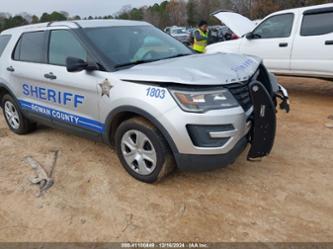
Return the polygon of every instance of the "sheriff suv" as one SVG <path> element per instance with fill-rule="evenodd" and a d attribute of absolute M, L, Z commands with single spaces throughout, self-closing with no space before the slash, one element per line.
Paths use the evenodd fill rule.
<path fill-rule="evenodd" d="M 8 30 L 0 34 L 0 100 L 6 122 L 11 130 L 17 134 L 25 134 L 34 130 L 37 123 L 63 129 L 101 141 L 114 146 L 125 169 L 136 179 L 150 183 L 155 182 L 172 170 L 175 166 L 184 170 L 209 170 L 231 164 L 250 142 L 249 159 L 266 156 L 272 150 L 276 124 L 275 115 L 276 97 L 282 97 L 281 107 L 288 109 L 287 93 L 277 82 L 273 75 L 267 72 L 260 59 L 241 55 L 220 53 L 203 55 L 195 54 L 188 48 L 173 38 L 147 23 L 117 20 L 75 21 L 57 22 L 25 26 Z"/>

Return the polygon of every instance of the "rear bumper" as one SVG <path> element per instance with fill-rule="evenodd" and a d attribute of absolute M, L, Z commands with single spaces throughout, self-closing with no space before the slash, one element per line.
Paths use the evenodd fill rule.
<path fill-rule="evenodd" d="M 248 143 L 248 139 L 246 135 L 236 144 L 232 150 L 225 154 L 211 155 L 207 155 L 185 154 L 174 154 L 179 169 L 185 171 L 207 171 L 225 167 L 231 164 L 233 164 L 236 159 L 245 149 Z"/>

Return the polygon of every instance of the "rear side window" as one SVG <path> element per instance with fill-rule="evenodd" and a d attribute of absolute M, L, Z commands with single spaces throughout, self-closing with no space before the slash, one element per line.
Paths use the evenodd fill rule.
<path fill-rule="evenodd" d="M 66 61 L 67 57 L 73 57 L 83 59 L 85 62 L 87 59 L 87 54 L 86 50 L 82 47 L 80 43 L 72 33 L 68 31 L 62 30 L 51 31 L 51 34 L 49 48 L 49 64 L 60 65 L 62 66 L 66 65 Z"/>
<path fill-rule="evenodd" d="M 14 54 L 14 60 L 24 61 L 28 62 L 43 63 L 44 61 L 43 51 L 44 47 L 44 32 L 33 32 L 31 33 L 24 33 L 21 37 L 15 49 Z"/>
<path fill-rule="evenodd" d="M 12 35 L 0 35 L 0 58 L 7 45 L 10 40 L 11 36 Z"/>
<path fill-rule="evenodd" d="M 327 34 L 333 32 L 333 12 L 328 12 L 324 13 L 310 14 L 304 15 L 301 30 L 301 35 L 304 36 L 315 36 Z"/>

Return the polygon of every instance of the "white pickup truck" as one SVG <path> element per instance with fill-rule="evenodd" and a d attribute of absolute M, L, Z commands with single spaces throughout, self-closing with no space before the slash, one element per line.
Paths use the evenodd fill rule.
<path fill-rule="evenodd" d="M 224 11 L 220 11 L 212 14 L 226 25 L 241 38 L 237 40 L 222 42 L 211 45 L 207 47 L 207 53 L 224 52 L 239 53 L 259 56 L 264 59 L 265 66 L 271 71 L 278 74 L 319 77 L 328 78 L 333 78 L 333 3 L 301 8 L 285 10 L 273 13 L 266 17 L 257 25 L 245 17 L 235 13 Z"/>

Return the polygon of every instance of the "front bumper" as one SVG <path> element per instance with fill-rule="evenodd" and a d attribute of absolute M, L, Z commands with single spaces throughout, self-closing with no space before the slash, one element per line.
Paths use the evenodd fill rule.
<path fill-rule="evenodd" d="M 200 155 L 176 154 L 175 158 L 181 170 L 190 170 L 195 171 L 210 170 L 223 167 L 233 163 L 242 152 L 246 146 L 248 142 L 252 144 L 247 157 L 249 161 L 258 158 L 263 157 L 269 154 L 273 147 L 275 137 L 276 125 L 276 111 L 274 103 L 271 96 L 266 89 L 264 85 L 257 81 L 249 83 L 249 90 L 253 106 L 253 112 L 247 122 L 244 130 L 246 135 L 240 138 L 230 151 L 226 153 L 217 155 Z M 221 139 L 228 137 L 239 136 L 236 131 L 224 128 L 226 130 L 217 132 L 216 131 L 206 132 L 210 138 Z M 198 132 L 197 135 L 201 138 L 194 141 L 195 143 L 208 141 L 206 144 L 210 141 L 205 137 L 203 137 Z M 214 129 L 209 125 L 207 129 Z M 202 134 L 205 130 L 201 130 Z"/>
<path fill-rule="evenodd" d="M 176 153 L 187 155 L 213 155 L 226 154 L 230 152 L 242 138 L 248 134 L 251 128 L 251 124 L 250 117 L 253 111 L 252 107 L 245 113 L 242 107 L 233 108 L 224 110 L 215 110 L 200 114 L 198 113 L 191 113 L 182 111 L 180 108 L 175 108 L 166 113 L 161 117 L 159 119 L 172 139 L 177 149 Z M 199 137 L 200 130 L 192 133 L 189 127 L 205 127 L 201 133 L 212 140 L 219 142 L 225 140 L 222 143 L 215 146 L 208 145 L 204 143 L 206 140 L 202 138 L 201 142 L 192 138 Z M 224 127 L 231 127 L 225 130 Z"/>
<path fill-rule="evenodd" d="M 161 119 L 175 143 L 177 150 L 174 154 L 178 167 L 183 170 L 209 170 L 224 167 L 233 163 L 245 148 L 248 143 L 252 144 L 247 159 L 251 160 L 265 156 L 271 152 L 274 142 L 276 126 L 276 98 L 280 98 L 282 101 L 279 108 L 289 111 L 289 100 L 287 91 L 282 87 L 272 75 L 269 80 L 264 84 L 254 78 L 246 87 L 245 91 L 249 93 L 251 100 L 250 107 L 243 102 L 244 89 L 231 87 L 230 91 L 242 106 L 234 108 L 222 110 L 216 110 L 201 114 L 195 113 L 185 113 L 179 108 L 172 109 L 164 115 Z M 271 89 L 267 84 L 271 83 Z"/>
<path fill-rule="evenodd" d="M 245 148 L 249 141 L 249 136 L 252 125 L 251 116 L 254 108 L 250 108 L 246 113 L 241 106 L 224 110 L 214 110 L 201 114 L 184 112 L 179 108 L 172 109 L 161 117 L 160 120 L 164 125 L 177 148 L 173 153 L 177 165 L 180 170 L 189 171 L 205 171 L 220 168 L 232 164 Z M 196 129 L 189 129 L 189 125 Z M 213 141 L 216 141 L 215 147 L 214 145 Z"/>
<path fill-rule="evenodd" d="M 248 85 L 253 106 L 246 112 L 240 107 L 227 110 L 211 111 L 204 114 L 182 113 L 183 118 L 179 118 L 177 113 L 179 110 L 173 110 L 166 115 L 167 119 L 173 121 L 168 130 L 173 138 L 178 150 L 174 155 L 178 168 L 182 170 L 201 171 L 214 169 L 224 167 L 233 163 L 236 159 L 244 150 L 249 142 L 251 145 L 247 158 L 250 160 L 266 156 L 271 152 L 274 142 L 276 126 L 276 109 L 274 104 L 275 98 L 270 95 L 262 83 L 255 81 Z M 284 109 L 289 110 L 288 95 L 286 90 L 281 87 L 281 92 L 275 94 L 281 94 L 282 98 L 286 105 Z M 190 123 L 191 129 L 188 128 Z"/>
<path fill-rule="evenodd" d="M 182 154 L 177 153 L 174 156 L 179 169 L 185 171 L 208 171 L 220 168 L 222 168 L 234 163 L 237 158 L 245 149 L 248 143 L 248 139 L 246 135 L 236 143 L 232 150 L 225 154 L 209 155 L 204 155 Z"/>

